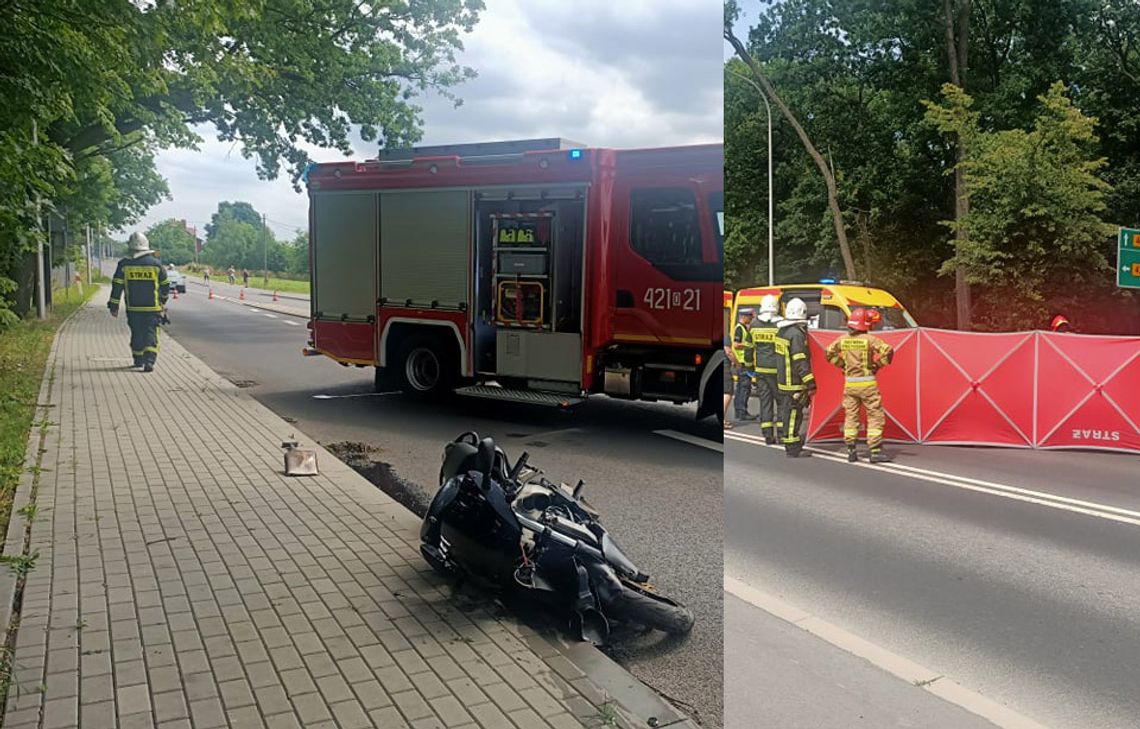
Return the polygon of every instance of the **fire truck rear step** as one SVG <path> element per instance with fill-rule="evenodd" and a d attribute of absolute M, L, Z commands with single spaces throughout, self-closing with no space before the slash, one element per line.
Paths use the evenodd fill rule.
<path fill-rule="evenodd" d="M 519 402 L 554 407 L 569 408 L 584 402 L 584 398 L 577 396 L 543 392 L 521 389 L 508 389 L 500 387 L 487 385 L 473 385 L 460 388 L 455 391 L 459 395 L 506 401 Z"/>

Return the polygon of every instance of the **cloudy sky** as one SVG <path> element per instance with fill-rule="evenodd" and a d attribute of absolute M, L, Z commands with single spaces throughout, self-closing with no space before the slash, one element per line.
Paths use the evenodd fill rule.
<path fill-rule="evenodd" d="M 477 70 L 480 77 L 455 89 L 464 102 L 459 108 L 434 94 L 422 97 L 425 145 L 519 138 L 562 137 L 592 146 L 632 147 L 722 141 L 722 1 L 716 0 L 488 0 L 475 30 L 465 38 L 465 51 L 459 61 Z M 140 224 L 141 229 L 166 218 L 185 219 L 200 232 L 221 200 L 245 200 L 265 214 L 277 238 L 289 238 L 307 223 L 307 200 L 293 191 L 289 180 L 259 181 L 252 161 L 244 159 L 232 143 L 219 143 L 206 127 L 199 132 L 207 140 L 198 151 L 169 149 L 158 156 L 158 170 L 168 181 L 173 199 L 152 208 Z M 341 159 L 340 153 L 329 150 L 309 150 L 317 161 Z M 375 157 L 376 149 L 359 143 L 356 158 Z"/>

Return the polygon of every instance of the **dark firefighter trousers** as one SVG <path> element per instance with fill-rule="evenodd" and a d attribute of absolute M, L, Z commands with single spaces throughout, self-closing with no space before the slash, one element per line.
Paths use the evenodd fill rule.
<path fill-rule="evenodd" d="M 792 397 L 797 393 L 786 391 L 780 391 L 778 399 L 778 413 L 777 418 L 780 424 L 779 432 L 780 438 L 787 452 L 796 453 L 802 450 L 804 444 L 800 433 L 803 428 L 804 412 L 803 405 Z"/>
<path fill-rule="evenodd" d="M 776 438 L 782 421 L 779 416 L 777 410 L 778 392 L 776 374 L 760 372 L 755 379 L 759 409 L 758 419 L 764 438 Z"/>
<path fill-rule="evenodd" d="M 131 333 L 131 351 L 135 364 L 154 364 L 159 350 L 159 325 L 161 317 L 161 312 L 133 312 L 127 311 L 127 320 Z"/>
<path fill-rule="evenodd" d="M 756 374 L 754 370 L 750 367 L 738 366 L 736 369 L 736 384 L 734 398 L 734 407 L 737 421 L 748 418 L 748 405 L 751 397 L 753 384 Z"/>

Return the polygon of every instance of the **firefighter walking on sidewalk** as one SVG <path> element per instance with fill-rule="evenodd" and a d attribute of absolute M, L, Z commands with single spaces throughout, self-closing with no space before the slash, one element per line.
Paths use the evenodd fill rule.
<path fill-rule="evenodd" d="M 779 430 L 787 457 L 807 457 L 811 454 L 803 450 L 804 443 L 800 431 L 803 425 L 804 411 L 808 409 L 816 388 L 815 376 L 812 370 L 807 330 L 806 305 L 800 298 L 792 298 L 785 307 L 785 317 L 777 323 L 778 330 L 774 343 L 777 359 L 778 421 L 781 425 Z"/>
<path fill-rule="evenodd" d="M 117 317 L 121 298 L 125 297 L 127 318 L 131 333 L 131 349 L 134 367 L 143 367 L 144 373 L 153 371 L 159 348 L 159 327 L 169 290 L 166 270 L 150 249 L 146 236 L 135 231 L 130 237 L 128 244 L 128 257 L 119 261 L 113 279 L 108 308 L 112 316 Z"/>
<path fill-rule="evenodd" d="M 778 364 L 775 346 L 779 319 L 779 303 L 776 296 L 768 294 L 761 301 L 759 315 L 754 319 L 750 333 L 754 350 L 755 370 L 756 374 L 755 381 L 759 406 L 758 418 L 765 442 L 769 445 L 775 444 L 780 425 L 777 415 L 777 376 Z"/>
<path fill-rule="evenodd" d="M 734 328 L 732 342 L 732 347 L 739 365 L 735 369 L 736 379 L 734 403 L 737 422 L 752 419 L 748 412 L 748 405 L 751 395 L 752 386 L 755 375 L 755 353 L 750 332 L 753 315 L 752 309 L 740 309 L 738 316 L 738 321 Z"/>
<path fill-rule="evenodd" d="M 848 332 L 831 343 L 826 352 L 827 360 L 844 371 L 845 381 L 843 405 L 845 411 L 844 436 L 849 462 L 857 462 L 857 442 L 860 426 L 860 405 L 867 411 L 867 441 L 870 451 L 870 463 L 888 462 L 890 458 L 881 450 L 885 421 L 885 414 L 876 376 L 878 369 L 890 363 L 893 356 L 893 348 L 870 332 L 875 322 L 875 313 L 862 308 L 858 308 L 852 311 L 847 324 Z"/>

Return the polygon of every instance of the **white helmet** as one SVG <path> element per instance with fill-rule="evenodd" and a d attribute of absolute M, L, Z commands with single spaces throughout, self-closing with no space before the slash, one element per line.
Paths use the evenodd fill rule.
<path fill-rule="evenodd" d="M 132 253 L 136 253 L 149 252 L 150 250 L 148 239 L 142 232 L 136 232 L 131 234 L 128 243 L 128 250 Z"/>
<path fill-rule="evenodd" d="M 793 298 L 787 304 L 785 308 L 785 318 L 792 321 L 806 321 L 806 316 L 807 312 L 805 303 L 799 298 Z"/>
<path fill-rule="evenodd" d="M 762 298 L 760 306 L 760 314 L 777 315 L 779 312 L 779 304 L 778 299 L 775 295 L 769 294 Z"/>

